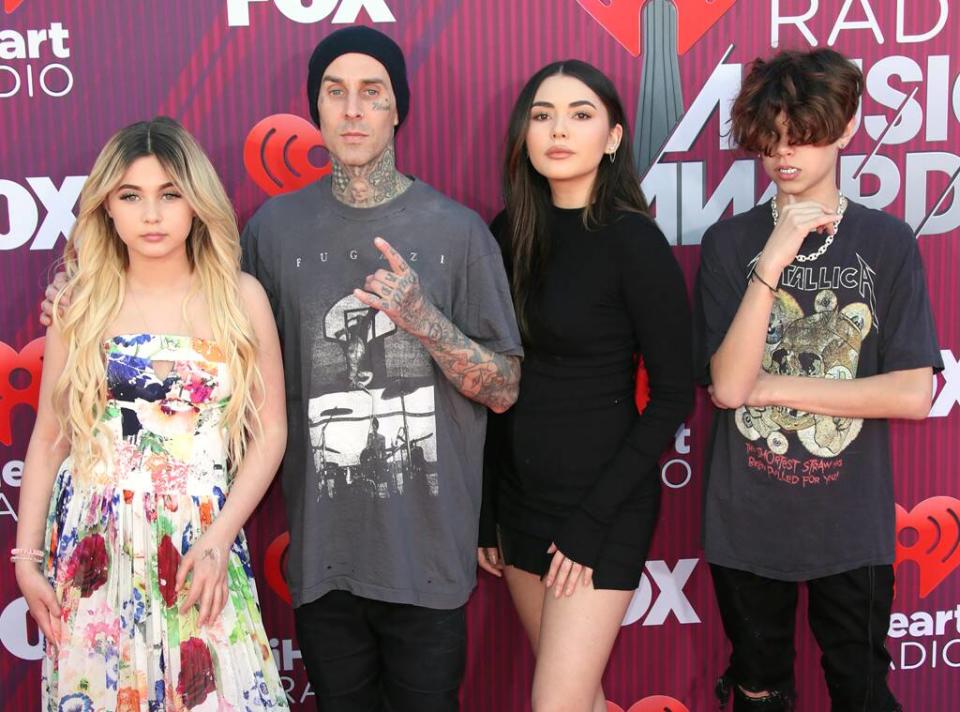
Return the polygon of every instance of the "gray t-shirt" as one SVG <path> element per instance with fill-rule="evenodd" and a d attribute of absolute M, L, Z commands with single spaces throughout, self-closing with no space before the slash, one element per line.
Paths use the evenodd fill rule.
<path fill-rule="evenodd" d="M 481 497 L 482 453 L 487 410 L 458 393 L 420 343 L 382 313 L 364 306 L 351 293 L 379 268 L 390 268 L 372 241 L 379 235 L 389 242 L 418 274 L 427 297 L 470 338 L 495 352 L 521 355 L 520 340 L 499 248 L 479 216 L 418 181 L 389 203 L 370 209 L 351 208 L 335 200 L 328 177 L 303 189 L 268 200 L 249 221 L 242 236 L 244 269 L 258 278 L 269 295 L 283 344 L 289 435 L 281 476 L 291 536 L 287 562 L 289 585 L 295 607 L 312 601 L 332 590 L 346 590 L 366 598 L 442 609 L 462 606 L 475 584 L 477 530 Z"/>
<path fill-rule="evenodd" d="M 707 463 L 704 545 L 709 562 L 781 580 L 808 580 L 870 565 L 891 564 L 894 558 L 894 502 L 887 420 L 831 417 L 782 407 L 742 408 L 717 412 Z M 942 369 L 920 254 L 909 226 L 882 212 L 850 202 L 832 245 L 815 261 L 789 265 L 781 277 L 780 291 L 771 311 L 763 367 L 769 373 L 818 378 L 848 379 L 923 367 Z M 774 227 L 768 203 L 710 227 L 702 240 L 700 270 L 695 291 L 696 361 L 703 382 L 709 382 L 709 360 L 722 342 L 742 300 L 749 271 Z M 810 254 L 824 244 L 825 236 L 811 235 L 805 240 L 800 254 Z"/>

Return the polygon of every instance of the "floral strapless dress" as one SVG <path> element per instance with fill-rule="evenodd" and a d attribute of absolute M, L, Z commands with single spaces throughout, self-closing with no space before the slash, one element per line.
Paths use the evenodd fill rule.
<path fill-rule="evenodd" d="M 58 650 L 50 643 L 43 665 L 43 699 L 46 712 L 104 712 L 287 709 L 287 702 L 262 622 L 250 557 L 242 531 L 228 556 L 228 601 L 216 622 L 198 627 L 198 606 L 183 614 L 178 611 L 188 591 L 175 592 L 176 571 L 184 554 L 212 522 L 224 504 L 229 485 L 226 461 L 226 437 L 222 417 L 230 387 L 224 355 L 215 343 L 191 337 L 141 334 L 115 337 L 106 342 L 108 404 L 98 432 L 106 455 L 98 467 L 84 476 L 72 472 L 70 457 L 63 463 L 56 478 L 47 525 L 47 574 L 61 602 L 63 644 Z M 154 370 L 155 361 L 172 367 L 162 376 Z"/>

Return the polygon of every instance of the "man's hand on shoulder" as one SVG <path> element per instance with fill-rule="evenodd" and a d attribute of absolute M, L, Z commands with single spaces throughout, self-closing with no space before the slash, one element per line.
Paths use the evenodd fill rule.
<path fill-rule="evenodd" d="M 63 291 L 67 284 L 67 277 L 63 271 L 56 273 L 53 280 L 47 287 L 44 294 L 44 299 L 40 307 L 40 323 L 48 327 L 52 325 L 55 299 Z M 68 292 L 63 294 L 60 300 L 60 306 L 61 312 L 70 304 L 70 295 Z"/>

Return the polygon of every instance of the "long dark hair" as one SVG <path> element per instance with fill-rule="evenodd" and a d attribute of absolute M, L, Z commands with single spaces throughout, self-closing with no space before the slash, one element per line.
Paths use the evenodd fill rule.
<path fill-rule="evenodd" d="M 611 80 L 594 66 L 579 60 L 565 60 L 549 64 L 533 75 L 520 92 L 509 119 L 503 174 L 503 189 L 508 227 L 513 297 L 521 332 L 526 340 L 530 340 L 527 312 L 531 297 L 538 287 L 542 277 L 542 267 L 550 250 L 550 236 L 546 220 L 552 203 L 548 180 L 534 168 L 529 158 L 526 143 L 531 108 L 537 91 L 544 80 L 555 75 L 570 76 L 582 82 L 600 98 L 607 111 L 611 128 L 617 124 L 623 126 L 623 135 L 617 151 L 618 161 L 601 160 L 588 204 L 583 210 L 583 221 L 588 230 L 606 226 L 616 211 L 630 211 L 648 214 L 648 205 L 640 187 L 640 180 L 632 160 L 631 135 L 621 100 Z"/>

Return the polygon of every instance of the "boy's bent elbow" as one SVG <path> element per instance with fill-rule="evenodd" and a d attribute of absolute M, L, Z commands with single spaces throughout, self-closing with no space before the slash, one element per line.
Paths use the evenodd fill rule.
<path fill-rule="evenodd" d="M 728 409 L 735 409 L 745 405 L 755 385 L 756 379 L 756 374 L 751 377 L 746 377 L 735 369 L 723 366 L 715 355 L 711 360 L 710 369 L 712 390 L 711 395 L 714 404 L 720 407 Z"/>
<path fill-rule="evenodd" d="M 728 409 L 736 409 L 744 405 L 747 399 L 748 393 L 745 389 L 735 387 L 725 384 L 719 384 L 714 382 L 711 393 L 711 397 L 715 405 L 721 408 Z"/>
<path fill-rule="evenodd" d="M 919 369 L 916 371 L 902 374 L 903 387 L 898 401 L 902 408 L 902 412 L 898 414 L 901 418 L 913 420 L 922 420 L 928 416 L 932 406 L 933 390 L 931 383 L 932 369 Z"/>
<path fill-rule="evenodd" d="M 930 390 L 922 391 L 917 390 L 907 399 L 908 409 L 903 417 L 912 420 L 923 420 L 929 415 L 932 405 L 932 395 Z"/>

